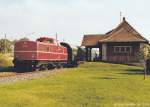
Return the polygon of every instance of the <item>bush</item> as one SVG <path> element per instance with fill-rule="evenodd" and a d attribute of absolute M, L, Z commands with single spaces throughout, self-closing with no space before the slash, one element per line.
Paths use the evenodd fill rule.
<path fill-rule="evenodd" d="M 11 41 L 7 39 L 0 39 L 0 53 L 7 53 L 12 52 L 13 47 L 12 44 L 13 44 L 12 41 Z"/>
<path fill-rule="evenodd" d="M 12 61 L 12 57 L 9 56 L 11 55 L 5 54 L 0 54 L 0 67 L 5 67 L 12 66 L 13 65 Z"/>

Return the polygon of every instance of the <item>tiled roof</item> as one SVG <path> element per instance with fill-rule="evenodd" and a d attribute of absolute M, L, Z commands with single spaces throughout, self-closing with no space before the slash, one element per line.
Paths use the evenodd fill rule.
<path fill-rule="evenodd" d="M 148 42 L 148 40 L 141 36 L 142 35 L 138 33 L 125 19 L 123 21 L 118 27 L 108 34 L 107 33 L 107 37 L 104 39 L 98 41 L 100 42 Z"/>
<path fill-rule="evenodd" d="M 106 37 L 105 36 L 104 34 L 90 34 L 88 35 L 84 35 L 82 43 L 82 46 L 91 46 L 96 45 L 99 41 L 100 40 Z"/>
<path fill-rule="evenodd" d="M 83 42 L 82 41 L 82 46 L 88 46 L 97 44 L 99 42 L 148 42 L 148 40 L 141 36 L 142 35 L 138 33 L 125 19 L 125 17 L 122 22 L 123 23 L 118 24 L 120 25 L 118 26 L 114 29 L 110 31 L 103 35 L 84 35 Z"/>

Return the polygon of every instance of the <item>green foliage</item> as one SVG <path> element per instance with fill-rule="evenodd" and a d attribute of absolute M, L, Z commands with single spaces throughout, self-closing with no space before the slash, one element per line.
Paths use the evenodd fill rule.
<path fill-rule="evenodd" d="M 0 54 L 0 67 L 8 67 L 13 65 L 12 62 L 13 58 L 12 54 Z"/>
<path fill-rule="evenodd" d="M 139 54 L 140 58 L 146 61 L 146 60 L 150 58 L 150 45 L 146 44 L 144 44 L 144 45 L 140 50 Z"/>
<path fill-rule="evenodd" d="M 19 40 L 16 39 L 12 41 L 12 44 L 15 45 L 15 43 Z"/>
<path fill-rule="evenodd" d="M 12 51 L 12 42 L 10 40 L 6 39 L 0 39 L 0 53 L 8 53 Z"/>
<path fill-rule="evenodd" d="M 129 104 L 140 105 L 140 107 L 144 107 L 146 105 L 150 106 L 150 101 L 149 103 L 150 96 L 149 94 L 150 90 L 150 77 L 143 81 L 143 77 L 141 75 L 142 71 L 142 67 L 131 66 L 118 64 L 96 63 L 86 63 L 77 68 L 65 69 L 60 70 L 60 72 L 55 73 L 47 78 L 36 79 L 28 81 L 18 82 L 0 85 L 0 107 L 121 107 L 114 105 L 120 104 L 125 106 Z"/>

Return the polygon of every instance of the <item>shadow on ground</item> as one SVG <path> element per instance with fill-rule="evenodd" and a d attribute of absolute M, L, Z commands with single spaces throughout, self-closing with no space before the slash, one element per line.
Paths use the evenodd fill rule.
<path fill-rule="evenodd" d="M 132 75 L 141 75 L 142 74 L 143 75 L 144 74 L 144 70 L 138 69 L 127 69 L 125 72 L 121 73 L 118 74 Z M 149 74 L 149 73 L 148 72 L 148 74 Z"/>
<path fill-rule="evenodd" d="M 118 78 L 108 77 L 91 77 L 94 79 L 98 79 L 109 80 L 116 79 Z"/>

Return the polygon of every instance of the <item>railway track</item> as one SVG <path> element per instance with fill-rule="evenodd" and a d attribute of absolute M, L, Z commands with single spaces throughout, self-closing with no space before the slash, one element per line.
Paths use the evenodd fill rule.
<path fill-rule="evenodd" d="M 30 80 L 37 78 L 40 78 L 47 77 L 59 71 L 61 71 L 56 69 L 55 69 L 47 71 L 41 71 L 27 72 L 21 73 L 13 72 L 13 68 L 12 71 L 6 72 L 0 72 L 0 83 L 8 83 L 17 81 Z"/>

